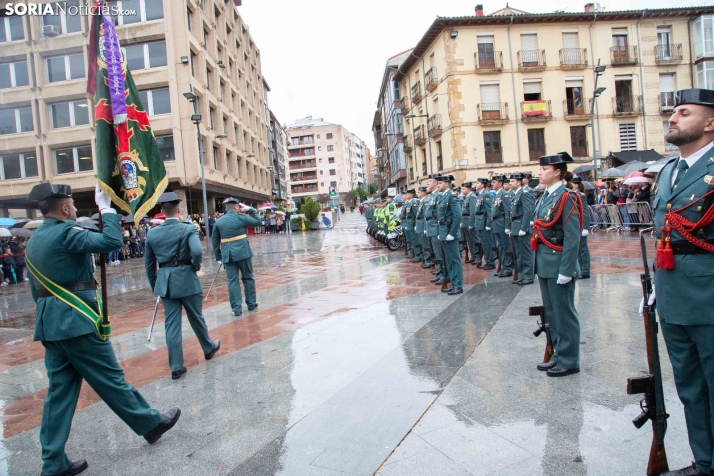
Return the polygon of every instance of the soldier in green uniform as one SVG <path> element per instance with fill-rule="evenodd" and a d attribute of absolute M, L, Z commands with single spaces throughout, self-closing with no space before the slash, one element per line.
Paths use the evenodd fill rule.
<path fill-rule="evenodd" d="M 476 195 L 472 192 L 473 184 L 470 182 L 466 182 L 461 185 L 464 192 L 463 206 L 461 214 L 462 218 L 463 231 L 466 236 L 466 240 L 471 259 L 465 262 L 471 264 L 478 263 L 480 259 L 477 262 L 478 254 L 476 247 L 477 232 L 474 225 L 475 218 L 474 214 L 477 200 Z"/>
<path fill-rule="evenodd" d="M 246 302 L 249 311 L 258 307 L 256 296 L 256 290 L 252 267 L 252 252 L 247 237 L 247 228 L 257 226 L 261 223 L 258 213 L 255 209 L 241 205 L 238 199 L 230 197 L 222 201 L 226 209 L 225 214 L 216 220 L 212 236 L 212 243 L 216 260 L 222 263 L 226 271 L 231 308 L 235 316 L 240 316 L 242 312 L 242 296 L 239 282 L 242 280 L 246 296 Z"/>
<path fill-rule="evenodd" d="M 49 381 L 48 391 L 44 403 L 40 437 L 43 464 L 42 475 L 71 476 L 79 474 L 88 468 L 86 460 L 71 461 L 64 452 L 83 379 L 100 397 L 136 434 L 142 435 L 151 445 L 176 424 L 181 412 L 177 407 L 162 415 L 151 407 L 137 390 L 127 382 L 107 336 L 102 334 L 102 312 L 99 292 L 93 274 L 93 254 L 107 253 L 122 246 L 121 217 L 112 209 L 109 197 L 97 188 L 94 196 L 101 214 L 103 229 L 101 234 L 80 227 L 76 221 L 76 213 L 69 185 L 42 183 L 33 187 L 27 200 L 36 202 L 45 220 L 35 232 L 26 249 L 26 261 L 30 275 L 30 290 L 36 305 L 35 341 L 41 341 L 45 349 L 45 364 Z"/>
<path fill-rule="evenodd" d="M 417 204 L 415 223 L 415 239 L 419 240 L 420 248 L 422 251 L 422 258 L 423 263 L 422 268 L 428 268 L 432 266 L 432 259 L 428 239 L 425 233 L 425 221 L 424 208 L 427 195 L 427 187 L 419 187 L 417 190 L 417 196 L 416 200 Z"/>
<path fill-rule="evenodd" d="M 495 257 L 493 250 L 494 244 L 492 230 L 488 225 L 491 207 L 493 199 L 491 194 L 486 188 L 489 182 L 487 178 L 479 178 L 477 182 L 476 198 L 476 204 L 474 210 L 474 229 L 476 232 L 476 242 L 478 249 L 478 256 L 473 264 L 481 268 L 481 258 L 485 256 L 485 263 L 482 269 L 489 270 L 496 268 L 494 263 Z"/>
<path fill-rule="evenodd" d="M 583 190 L 582 179 L 579 177 L 574 177 L 572 183 L 578 188 L 577 190 L 581 198 L 583 205 L 583 227 L 581 234 L 579 253 L 578 260 L 580 271 L 577 279 L 590 279 L 590 269 L 591 265 L 590 254 L 588 246 L 588 237 L 591 224 L 591 212 L 590 208 L 587 204 L 587 198 Z"/>
<path fill-rule="evenodd" d="M 539 181 L 547 188 L 536 206 L 534 229 L 536 243 L 535 272 L 538 276 L 546 318 L 550 325 L 554 354 L 549 362 L 538 364 L 538 370 L 547 371 L 548 376 L 559 377 L 579 372 L 580 354 L 580 330 L 579 317 L 574 304 L 575 283 L 574 279 L 577 275 L 577 259 L 581 227 L 580 221 L 582 212 L 579 208 L 577 196 L 574 192 L 567 190 L 563 182 L 572 180 L 572 173 L 567 171 L 567 163 L 572 163 L 574 159 L 566 152 L 561 152 L 555 155 L 540 157 Z"/>
<path fill-rule="evenodd" d="M 188 320 L 203 350 L 206 360 L 210 360 L 220 348 L 220 341 L 210 339 L 207 327 L 202 312 L 203 293 L 201 284 L 196 273 L 201 267 L 203 252 L 197 230 L 194 226 L 181 222 L 180 217 L 181 210 L 179 197 L 173 192 L 165 192 L 157 201 L 166 217 L 164 223 L 150 230 L 147 236 L 145 256 L 145 267 L 148 279 L 154 294 L 162 298 L 165 316 L 165 327 L 169 361 L 173 379 L 178 380 L 188 371 L 184 364 L 182 344 L 182 307 L 185 308 Z"/>
<path fill-rule="evenodd" d="M 712 417 L 714 405 L 714 311 L 711 294 L 714 284 L 714 222 L 710 219 L 702 219 L 712 205 L 712 193 L 714 186 L 714 91 L 701 89 L 679 90 L 675 96 L 675 109 L 669 120 L 669 128 L 664 140 L 679 147 L 679 157 L 670 161 L 658 175 L 653 203 L 655 228 L 658 240 L 652 304 L 656 293 L 660 325 L 672 366 L 678 395 L 683 405 L 690 446 L 694 457 L 694 464 L 689 467 L 664 473 L 660 476 L 709 476 L 714 469 L 714 421 Z M 683 219 L 695 223 L 702 221 L 695 228 L 682 226 Z"/>
<path fill-rule="evenodd" d="M 407 207 L 406 213 L 407 229 L 411 238 L 412 248 L 414 256 L 411 262 L 415 263 L 423 261 L 423 249 L 422 249 L 420 236 L 416 232 L 416 224 L 419 207 L 419 200 L 415 197 L 417 192 L 413 189 L 409 189 L 406 193 L 408 198 L 407 204 L 404 206 Z"/>
<path fill-rule="evenodd" d="M 496 175 L 492 177 L 492 185 L 496 193 L 493 198 L 490 214 L 489 227 L 492 231 L 498 249 L 499 259 L 501 262 L 501 272 L 494 275 L 498 277 L 505 277 L 512 276 L 513 272 L 513 264 L 508 237 L 506 223 L 509 205 L 508 195 L 503 189 L 503 185 L 506 180 L 505 175 Z"/>
<path fill-rule="evenodd" d="M 430 281 L 437 285 L 442 285 L 442 275 L 443 257 L 438 239 L 438 220 L 437 211 L 438 199 L 440 193 L 437 187 L 439 174 L 431 174 L 428 179 L 426 185 L 430 195 L 424 208 L 425 222 L 425 233 L 430 242 L 433 253 L 433 259 L 440 262 L 431 273 L 437 276 Z"/>
<path fill-rule="evenodd" d="M 449 295 L 463 294 L 463 272 L 462 263 L 460 258 L 459 245 L 461 217 L 461 205 L 459 199 L 449 190 L 450 182 L 455 179 L 450 175 L 437 178 L 441 194 L 438 198 L 438 221 L 439 231 L 438 238 L 443 249 L 444 262 L 451 286 L 447 289 L 441 290 Z"/>
<path fill-rule="evenodd" d="M 510 232 L 513 238 L 515 249 L 516 267 L 518 274 L 519 280 L 514 282 L 520 285 L 528 285 L 533 284 L 534 280 L 533 261 L 533 252 L 531 248 L 531 242 L 532 232 L 531 223 L 533 220 L 533 216 L 535 204 L 534 192 L 521 186 L 523 175 L 519 173 L 510 176 L 512 198 L 510 202 Z"/>
<path fill-rule="evenodd" d="M 411 234 L 409 228 L 410 223 L 408 222 L 407 217 L 408 203 L 407 192 L 404 192 L 401 196 L 401 203 L 398 207 L 398 219 L 403 229 L 406 252 L 405 259 L 410 260 L 414 257 L 414 251 L 412 247 L 412 241 L 410 236 Z M 412 228 L 413 230 L 413 223 Z"/>

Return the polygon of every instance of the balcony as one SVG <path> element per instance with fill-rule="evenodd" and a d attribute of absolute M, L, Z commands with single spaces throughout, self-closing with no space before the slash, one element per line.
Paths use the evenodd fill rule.
<path fill-rule="evenodd" d="M 613 114 L 622 116 L 631 115 L 637 115 L 642 113 L 642 96 L 620 96 L 612 98 L 613 106 Z"/>
<path fill-rule="evenodd" d="M 411 89 L 411 97 L 412 105 L 415 105 L 419 103 L 422 99 L 421 90 L 421 86 L 420 81 L 417 81 Z"/>
<path fill-rule="evenodd" d="M 539 49 L 537 50 L 520 50 L 517 52 L 518 66 L 519 71 L 541 71 L 546 69 L 546 58 L 544 49 Z"/>
<path fill-rule="evenodd" d="M 682 44 L 661 44 L 655 46 L 655 61 L 658 63 L 672 63 L 679 62 L 683 61 L 683 55 Z"/>
<path fill-rule="evenodd" d="M 428 118 L 427 122 L 428 130 L 428 135 L 433 138 L 441 135 L 442 133 L 441 118 L 440 114 L 435 114 Z"/>
<path fill-rule="evenodd" d="M 289 170 L 295 170 L 310 169 L 317 168 L 316 162 L 313 158 L 313 160 L 291 160 L 289 163 Z"/>
<path fill-rule="evenodd" d="M 589 119 L 591 111 L 591 106 L 592 100 L 590 99 L 582 98 L 578 100 L 570 99 L 563 100 L 563 105 L 564 117 L 566 120 Z"/>
<path fill-rule="evenodd" d="M 317 184 L 304 184 L 300 185 L 291 185 L 291 191 L 293 194 L 308 193 L 318 193 L 318 188 Z"/>
<path fill-rule="evenodd" d="M 638 64 L 638 59 L 637 46 L 614 46 L 610 48 L 611 56 L 611 63 L 613 66 L 634 65 Z"/>
<path fill-rule="evenodd" d="M 573 70 L 584 69 L 588 66 L 587 49 L 583 48 L 565 48 L 560 50 L 560 61 L 561 69 Z"/>
<path fill-rule="evenodd" d="M 406 97 L 402 97 L 400 101 L 401 111 L 402 115 L 404 115 L 408 114 L 410 109 L 407 103 L 407 99 Z"/>
<path fill-rule="evenodd" d="M 542 122 L 552 120 L 551 100 L 536 100 L 534 101 L 525 101 L 521 102 L 521 109 L 522 115 L 521 120 L 524 122 Z"/>
<path fill-rule="evenodd" d="M 474 54 L 475 66 L 476 73 L 500 73 L 503 69 L 503 56 L 501 51 L 494 51 L 492 52 L 478 52 Z"/>
<path fill-rule="evenodd" d="M 485 125 L 507 124 L 509 120 L 508 111 L 508 102 L 503 103 L 481 103 L 477 105 L 478 117 L 478 124 Z"/>
<path fill-rule="evenodd" d="M 430 92 L 437 88 L 438 82 L 438 78 L 436 66 L 432 66 L 425 74 L 425 86 L 426 90 Z"/>
<path fill-rule="evenodd" d="M 420 125 L 414 129 L 414 144 L 417 146 L 421 146 L 425 145 L 427 141 L 427 137 L 426 130 L 424 125 Z"/>
<path fill-rule="evenodd" d="M 317 172 L 308 172 L 304 173 L 290 173 L 290 179 L 293 183 L 297 182 L 312 181 L 318 181 Z"/>
<path fill-rule="evenodd" d="M 660 98 L 659 105 L 660 113 L 665 114 L 670 114 L 673 112 L 675 105 L 675 92 L 663 92 L 659 94 L 659 100 Z"/>
<path fill-rule="evenodd" d="M 296 138 L 292 138 L 289 147 L 294 147 L 305 146 L 314 145 L 314 141 L 311 136 L 310 138 L 300 139 Z"/>
<path fill-rule="evenodd" d="M 411 153 L 413 149 L 412 145 L 410 145 L 409 141 L 409 137 L 408 135 L 404 135 L 402 141 L 403 147 L 403 151 L 406 153 Z"/>
<path fill-rule="evenodd" d="M 289 152 L 289 158 L 295 158 L 311 156 L 315 156 L 315 151 L 314 147 L 310 147 L 312 148 L 298 149 L 290 149 Z"/>

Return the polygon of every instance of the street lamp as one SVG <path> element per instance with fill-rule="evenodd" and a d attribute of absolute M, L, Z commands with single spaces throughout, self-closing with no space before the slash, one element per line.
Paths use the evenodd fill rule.
<path fill-rule="evenodd" d="M 427 132 L 427 137 L 429 148 L 428 146 L 429 152 L 429 161 L 433 174 L 433 161 L 431 143 L 431 138 Z M 417 115 L 410 113 L 404 117 L 408 119 L 417 118 L 428 118 L 428 115 Z M 412 122 L 412 140 L 414 140 L 414 125 Z M 415 165 L 416 168 L 416 162 Z"/>
<path fill-rule="evenodd" d="M 202 117 L 198 112 L 198 107 L 197 102 L 198 98 L 196 94 L 191 91 L 183 93 L 184 97 L 193 104 L 194 113 L 190 117 L 191 121 L 196 125 L 201 170 L 202 190 L 202 194 L 204 213 L 204 221 L 206 233 L 206 238 L 207 252 L 210 256 L 211 250 L 211 241 L 207 200 L 205 177 L 204 154 L 200 130 L 200 125 Z"/>
<path fill-rule="evenodd" d="M 593 153 L 594 179 L 597 180 L 597 146 L 595 138 L 595 126 L 594 119 L 595 105 L 596 99 L 607 89 L 604 87 L 598 87 L 597 85 L 599 77 L 603 74 L 606 69 L 606 66 L 600 64 L 600 59 L 598 59 L 598 65 L 594 69 L 594 86 L 593 97 L 591 107 L 591 119 L 590 124 L 592 131 Z"/>

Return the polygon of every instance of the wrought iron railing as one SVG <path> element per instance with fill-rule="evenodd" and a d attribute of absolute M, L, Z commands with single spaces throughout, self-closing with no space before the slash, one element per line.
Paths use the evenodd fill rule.
<path fill-rule="evenodd" d="M 587 49 L 583 48 L 564 48 L 560 50 L 560 63 L 562 68 L 585 68 L 588 64 Z"/>
<path fill-rule="evenodd" d="M 660 44 L 655 46 L 655 61 L 659 63 L 664 62 L 677 62 L 683 60 L 683 53 L 682 44 Z"/>
<path fill-rule="evenodd" d="M 660 104 L 660 112 L 664 113 L 667 112 L 672 112 L 675 106 L 675 92 L 663 92 L 659 94 Z"/>
<path fill-rule="evenodd" d="M 493 51 L 491 52 L 479 51 L 474 54 L 475 64 L 475 69 L 480 72 L 497 71 L 501 71 L 503 68 L 503 56 L 501 51 Z"/>
<path fill-rule="evenodd" d="M 498 103 L 481 103 L 477 105 L 478 119 L 479 122 L 498 121 L 509 121 L 508 110 L 508 102 Z"/>
<path fill-rule="evenodd" d="M 538 49 L 534 50 L 519 50 L 517 53 L 518 64 L 519 70 L 524 70 L 545 69 L 546 65 L 546 57 L 544 49 Z"/>
<path fill-rule="evenodd" d="M 611 56 L 611 65 L 632 65 L 638 63 L 638 59 L 637 46 L 614 46 L 610 48 Z"/>
<path fill-rule="evenodd" d="M 638 114 L 642 112 L 642 96 L 617 96 L 612 98 L 613 108 L 613 114 Z"/>
<path fill-rule="evenodd" d="M 414 130 L 414 145 L 421 146 L 427 143 L 427 138 L 426 129 L 424 125 L 418 125 Z"/>
<path fill-rule="evenodd" d="M 437 87 L 438 83 L 438 79 L 437 70 L 436 66 L 432 66 L 425 74 L 425 86 L 426 90 L 431 91 Z"/>
<path fill-rule="evenodd" d="M 563 100 L 564 117 L 581 116 L 590 115 L 591 109 L 590 110 L 592 99 L 581 98 L 579 99 L 567 99 Z"/>
<path fill-rule="evenodd" d="M 411 89 L 411 100 L 413 105 L 418 104 L 421 100 L 422 99 L 421 92 L 421 86 L 420 81 L 418 81 L 413 85 Z"/>
<path fill-rule="evenodd" d="M 428 129 L 428 133 L 430 137 L 434 137 L 442 134 L 441 118 L 440 114 L 435 114 L 428 118 L 427 123 Z"/>

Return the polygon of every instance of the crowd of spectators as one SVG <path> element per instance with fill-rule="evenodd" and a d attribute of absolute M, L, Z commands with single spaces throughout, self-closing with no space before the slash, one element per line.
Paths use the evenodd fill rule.
<path fill-rule="evenodd" d="M 1 262 L 0 271 L 0 287 L 27 281 L 25 261 L 25 251 L 27 239 L 15 236 L 10 239 L 3 238 L 0 244 L 0 258 Z"/>

